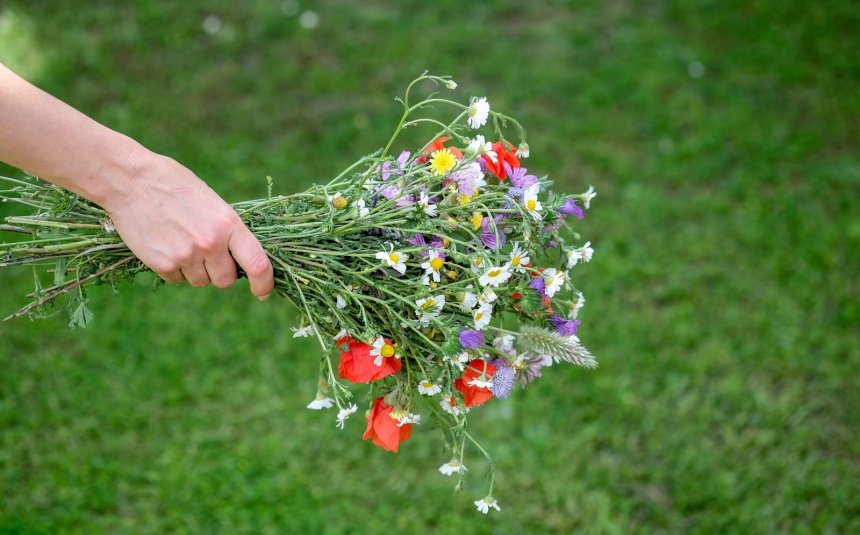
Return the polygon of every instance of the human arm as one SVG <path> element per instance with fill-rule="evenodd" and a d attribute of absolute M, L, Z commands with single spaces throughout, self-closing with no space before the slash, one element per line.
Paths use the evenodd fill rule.
<path fill-rule="evenodd" d="M 178 283 L 186 278 L 192 286 L 206 286 L 211 282 L 220 288 L 235 282 L 237 262 L 249 278 L 252 294 L 262 299 L 268 297 L 274 285 L 271 264 L 263 248 L 232 208 L 189 170 L 174 160 L 150 151 L 132 139 L 102 125 L 25 81 L 0 63 L 0 160 L 80 195 L 103 207 L 109 214 L 117 231 L 135 255 L 168 282 Z"/>

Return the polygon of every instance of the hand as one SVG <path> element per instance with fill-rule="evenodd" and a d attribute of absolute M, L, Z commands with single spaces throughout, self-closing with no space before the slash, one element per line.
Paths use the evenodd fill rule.
<path fill-rule="evenodd" d="M 194 287 L 204 287 L 211 283 L 220 288 L 230 286 L 237 278 L 236 262 L 243 269 L 249 279 L 251 292 L 261 300 L 268 298 L 274 286 L 272 266 L 265 251 L 234 210 L 192 172 L 172 159 L 144 150 L 131 156 L 134 173 L 124 189 L 100 203 L 108 212 L 119 235 L 138 258 L 167 282 L 179 284 L 184 278 Z"/>

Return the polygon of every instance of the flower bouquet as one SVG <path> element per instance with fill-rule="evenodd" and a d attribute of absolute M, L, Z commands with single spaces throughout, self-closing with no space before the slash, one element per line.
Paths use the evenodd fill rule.
<path fill-rule="evenodd" d="M 327 183 L 288 196 L 273 196 L 271 178 L 266 198 L 232 205 L 268 252 L 274 268 L 277 293 L 291 302 L 301 313 L 301 324 L 293 329 L 295 337 L 315 337 L 322 348 L 317 396 L 307 407 L 316 410 L 337 407 L 336 425 L 341 428 L 360 405 L 367 408 L 364 438 L 393 453 L 411 436 L 413 427 L 429 416 L 440 423 L 451 458 L 438 469 L 445 476 L 457 475 L 457 489 L 462 487 L 467 446 L 473 446 L 490 460 L 487 496 L 474 502 L 479 512 L 501 509 L 492 494 L 496 470 L 486 451 L 466 429 L 469 411 L 496 398 L 507 398 L 517 384 L 526 387 L 542 374 L 543 369 L 561 361 L 590 368 L 597 362 L 577 338 L 578 313 L 585 301 L 571 279 L 569 270 L 592 259 L 590 242 L 580 243 L 578 234 L 560 232 L 582 217 L 595 194 L 593 188 L 575 196 L 550 192 L 550 181 L 530 173 L 521 162 L 530 155 L 523 128 L 515 119 L 490 109 L 487 98 L 474 98 L 466 105 L 431 94 L 415 103 L 410 99 L 417 83 L 430 82 L 455 90 L 453 79 L 425 74 L 411 83 L 400 100 L 404 112 L 386 147 L 357 161 Z M 36 269 L 36 288 L 31 302 L 11 316 L 43 315 L 60 295 L 69 297 L 70 325 L 84 327 L 91 319 L 85 288 L 98 284 L 116 284 L 148 270 L 124 245 L 104 210 L 82 198 L 39 180 L 2 179 L 11 185 L 0 193 L 4 201 L 24 204 L 35 210 L 35 215 L 8 217 L 0 230 L 26 234 L 28 239 L 0 243 L 0 266 L 31 265 Z M 390 153 L 401 130 L 422 123 L 434 125 L 436 134 L 416 150 Z M 455 116 L 447 123 L 421 113 L 432 107 L 451 107 Z M 366 401 L 357 403 L 348 384 L 367 384 Z M 492 129 L 490 140 L 475 131 Z M 506 136 L 511 130 L 518 140 L 515 146 Z"/>

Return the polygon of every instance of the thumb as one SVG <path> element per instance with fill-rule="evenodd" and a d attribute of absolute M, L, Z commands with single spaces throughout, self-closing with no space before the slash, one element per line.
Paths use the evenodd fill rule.
<path fill-rule="evenodd" d="M 228 244 L 229 250 L 233 257 L 248 277 L 251 291 L 258 299 L 263 300 L 267 299 L 274 287 L 273 270 L 272 265 L 264 249 L 256 238 L 245 225 L 241 223 L 231 235 Z"/>

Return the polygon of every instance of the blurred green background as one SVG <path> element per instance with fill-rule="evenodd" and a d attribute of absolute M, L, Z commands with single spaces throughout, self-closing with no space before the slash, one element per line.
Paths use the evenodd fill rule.
<path fill-rule="evenodd" d="M 860 69 L 857 55 L 860 8 L 856 2 L 541 2 L 377 1 L 58 2 L 0 1 L 0 60 L 46 90 L 113 128 L 187 165 L 230 201 L 264 196 L 266 175 L 274 176 L 276 192 L 289 193 L 325 179 L 387 140 L 399 112 L 392 99 L 423 69 L 454 75 L 461 99 L 478 94 L 522 120 L 530 133 L 530 170 L 550 174 L 566 191 L 579 192 L 594 184 L 599 193 L 580 231 L 597 249 L 593 262 L 575 272 L 587 296 L 580 336 L 602 363 L 597 371 L 555 366 L 533 388 L 473 412 L 473 429 L 498 460 L 501 513 L 482 517 L 471 504 L 484 495 L 483 463 L 473 454 L 467 491 L 457 496 L 436 467 L 447 459 L 430 427 L 421 427 L 396 456 L 360 441 L 364 421 L 356 417 L 340 432 L 332 417 L 304 409 L 315 393 L 318 347 L 290 338 L 296 312 L 277 299 L 263 304 L 250 298 L 245 281 L 226 291 L 168 288 L 153 294 L 144 278 L 112 295 L 107 288 L 90 293 L 96 322 L 87 330 L 70 331 L 64 311 L 45 321 L 0 324 L 0 533 L 345 533 L 860 533 L 860 331 L 860 156 Z M 1 313 L 24 304 L 32 279 L 28 270 L 0 270 Z"/>

